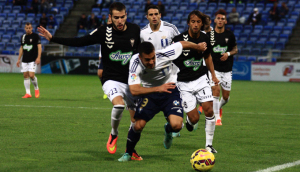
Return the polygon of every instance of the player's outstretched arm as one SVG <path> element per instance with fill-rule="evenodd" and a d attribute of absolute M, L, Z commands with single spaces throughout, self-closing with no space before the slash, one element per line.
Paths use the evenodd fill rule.
<path fill-rule="evenodd" d="M 61 38 L 53 36 L 52 35 L 48 30 L 41 26 L 37 28 L 40 36 L 44 37 L 49 41 L 64 45 L 78 47 L 91 45 L 95 44 L 100 43 L 101 38 L 97 32 L 98 30 L 93 31 L 92 33 L 82 37 L 78 38 Z"/>
<path fill-rule="evenodd" d="M 139 84 L 129 85 L 130 90 L 133 96 L 135 96 L 147 94 L 158 92 L 161 93 L 165 92 L 168 93 L 172 93 L 172 92 L 168 90 L 173 89 L 175 89 L 176 86 L 175 83 L 169 82 L 171 83 L 167 83 L 160 86 L 155 87 L 151 87 L 147 88 L 148 87 L 143 87 Z"/>
<path fill-rule="evenodd" d="M 203 52 L 204 51 L 207 49 L 207 44 L 204 42 L 198 44 L 192 43 L 194 42 L 184 41 L 179 41 L 182 45 L 183 49 L 191 49 Z"/>

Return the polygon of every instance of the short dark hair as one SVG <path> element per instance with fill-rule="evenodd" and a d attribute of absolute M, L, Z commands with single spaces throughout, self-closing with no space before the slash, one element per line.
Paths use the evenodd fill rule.
<path fill-rule="evenodd" d="M 216 17 L 218 14 L 225 15 L 225 19 L 226 18 L 227 12 L 223 9 L 219 9 L 215 14 Z"/>
<path fill-rule="evenodd" d="M 138 48 L 138 52 L 140 56 L 141 57 L 143 53 L 148 54 L 152 53 L 155 49 L 154 48 L 153 44 L 150 42 L 144 42 L 140 43 L 140 44 Z"/>
<path fill-rule="evenodd" d="M 158 13 L 162 13 L 160 11 L 160 7 L 159 9 L 157 5 L 150 5 L 147 7 L 147 11 L 146 12 L 148 16 L 148 10 L 151 9 L 156 9 L 160 12 Z"/>
<path fill-rule="evenodd" d="M 126 8 L 124 4 L 119 2 L 115 2 L 111 4 L 109 10 L 110 15 L 112 15 L 112 11 L 115 10 L 120 11 L 125 10 L 126 13 Z"/>
<path fill-rule="evenodd" d="M 193 10 L 193 11 L 189 13 L 187 20 L 187 23 L 191 22 L 190 21 L 191 16 L 194 15 L 195 15 L 202 20 L 202 24 L 204 25 L 208 24 L 206 18 L 208 16 L 203 13 L 197 10 Z"/>
<path fill-rule="evenodd" d="M 33 25 L 30 23 L 30 22 L 26 22 L 25 26 Z"/>

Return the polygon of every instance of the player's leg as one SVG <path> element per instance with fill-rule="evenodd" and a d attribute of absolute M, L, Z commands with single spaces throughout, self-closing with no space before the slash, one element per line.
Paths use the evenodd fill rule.
<path fill-rule="evenodd" d="M 192 90 L 190 91 L 180 90 L 182 101 L 183 102 L 182 104 L 184 111 L 187 115 L 186 120 L 186 127 L 188 131 L 192 131 L 197 129 L 197 126 L 200 116 L 196 108 L 197 108 L 197 102 L 196 97 L 192 94 Z"/>
<path fill-rule="evenodd" d="M 213 101 L 206 101 L 208 102 L 203 102 L 202 105 L 205 116 L 205 123 L 206 141 L 206 149 L 213 153 L 217 153 L 217 151 L 213 148 L 212 143 L 213 143 L 213 139 L 214 135 L 216 122 L 213 110 Z"/>
<path fill-rule="evenodd" d="M 220 112 L 220 103 L 219 99 L 220 95 L 220 86 L 214 86 L 212 87 L 213 97 L 213 110 L 217 123 L 217 125 L 222 125 L 221 121 Z"/>
<path fill-rule="evenodd" d="M 30 85 L 29 70 L 29 64 L 27 63 L 23 63 L 22 61 L 21 65 L 22 67 L 21 72 L 23 72 L 24 81 L 24 85 L 26 93 L 25 94 L 22 98 L 31 98 Z"/>
<path fill-rule="evenodd" d="M 131 126 L 128 132 L 128 135 L 126 147 L 126 151 L 124 155 L 120 158 L 117 160 L 121 162 L 132 160 L 136 160 L 133 154 L 135 153 L 135 147 L 138 142 L 140 139 L 141 133 L 147 122 L 148 121 L 146 121 L 142 119 L 137 119 L 135 123 L 132 125 Z M 141 160 L 142 160 L 142 158 L 138 159 Z"/>
<path fill-rule="evenodd" d="M 178 132 L 182 129 L 183 125 L 183 113 L 182 102 L 179 90 L 178 91 L 177 86 L 172 92 L 171 94 L 164 93 L 166 98 L 161 101 L 160 108 L 164 110 L 163 111 L 165 116 L 168 121 L 169 122 L 165 124 L 165 138 L 163 143 L 165 148 L 167 149 L 171 148 L 173 136 L 172 138 L 172 132 Z"/>
<path fill-rule="evenodd" d="M 223 81 L 221 85 L 222 89 L 222 96 L 220 102 L 220 115 L 222 118 L 221 112 L 222 114 L 222 107 L 227 104 L 230 98 L 230 94 L 232 82 L 232 72 L 226 72 L 223 77 L 224 83 Z"/>
<path fill-rule="evenodd" d="M 37 64 L 36 66 L 35 62 L 32 62 L 28 64 L 29 66 L 28 71 L 29 69 L 29 76 L 32 84 L 33 84 L 35 91 L 35 96 L 37 99 L 40 95 L 39 90 L 37 77 L 35 76 L 36 68 Z"/>
<path fill-rule="evenodd" d="M 97 74 L 99 78 L 99 79 L 101 83 L 101 79 L 103 74 L 103 64 L 100 58 L 99 62 Z M 103 99 L 107 99 L 107 96 L 104 92 Z"/>
<path fill-rule="evenodd" d="M 124 96 L 121 86 L 124 83 L 120 83 L 115 81 L 109 80 L 104 83 L 103 88 L 104 94 L 105 92 L 108 96 L 113 105 L 113 107 L 111 113 L 111 124 L 112 128 L 107 144 L 107 149 L 109 153 L 113 154 L 116 152 L 117 148 L 118 131 L 118 127 L 122 117 L 123 111 L 125 107 L 125 104 L 123 98 Z"/>

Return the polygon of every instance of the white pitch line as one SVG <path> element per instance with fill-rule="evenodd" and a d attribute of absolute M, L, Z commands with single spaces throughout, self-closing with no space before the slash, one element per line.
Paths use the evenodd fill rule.
<path fill-rule="evenodd" d="M 61 106 L 42 106 L 26 105 L 0 105 L 1 108 L 1 106 L 12 107 L 20 107 L 37 108 L 64 108 L 77 109 L 75 108 L 80 109 L 97 109 L 95 110 L 100 109 L 112 109 L 110 108 L 93 107 L 77 107 Z M 271 113 L 267 113 L 251 112 L 227 112 L 228 114 L 232 113 L 237 114 L 250 114 L 265 115 L 269 114 L 276 115 L 300 115 L 300 114 L 285 114 Z"/>
<path fill-rule="evenodd" d="M 24 105 L 0 105 L 0 106 L 11 107 L 21 107 L 36 108 L 68 108 L 72 109 L 76 108 L 81 109 L 110 109 L 112 108 L 107 108 L 91 107 L 76 107 L 60 106 L 40 106 Z"/>
<path fill-rule="evenodd" d="M 293 162 L 280 165 L 272 167 L 262 170 L 256 171 L 257 172 L 272 172 L 281 170 L 295 166 L 300 165 L 300 160 Z"/>

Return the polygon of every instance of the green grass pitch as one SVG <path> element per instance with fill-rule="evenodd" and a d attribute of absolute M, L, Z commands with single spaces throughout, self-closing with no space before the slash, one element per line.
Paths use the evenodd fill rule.
<path fill-rule="evenodd" d="M 153 172 L 190 172 L 194 171 L 189 163 L 190 155 L 196 150 L 205 146 L 204 115 L 200 116 L 199 128 L 194 132 L 188 132 L 185 127 L 181 132 L 181 137 L 174 139 L 172 147 L 168 150 L 163 147 L 164 131 L 163 126 L 166 121 L 160 112 L 146 125 L 136 149 L 145 160 L 139 162 L 135 161 L 120 163 L 117 160 L 125 150 L 128 129 L 130 123 L 129 113 L 125 110 L 119 129 L 118 148 L 116 154 L 109 154 L 106 149 L 106 143 L 111 129 L 110 124 L 110 113 L 112 106 L 109 100 L 102 100 L 103 91 L 97 76 L 61 75 L 37 75 L 40 89 L 40 98 L 23 99 L 21 98 L 25 93 L 22 74 L 2 74 L 0 76 L 1 87 L 0 92 L 0 171 L 34 171 L 39 172 L 56 171 L 85 172 L 89 171 L 110 172 L 132 171 Z M 213 145 L 218 152 L 215 156 L 216 162 L 213 172 L 240 172 L 253 171 L 300 160 L 300 83 L 267 82 L 233 81 L 232 91 L 229 103 L 223 109 L 223 126 L 216 126 Z M 300 171 L 300 166 L 295 166 L 282 171 Z M 34 95 L 33 86 L 31 85 L 32 95 Z"/>

